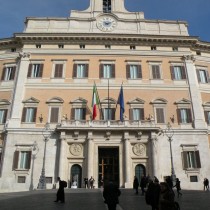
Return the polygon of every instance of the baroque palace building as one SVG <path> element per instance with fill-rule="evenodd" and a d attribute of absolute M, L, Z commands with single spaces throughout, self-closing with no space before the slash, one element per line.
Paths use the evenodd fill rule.
<path fill-rule="evenodd" d="M 68 182 L 68 188 L 75 180 L 79 187 L 84 187 L 84 178 L 94 176 L 96 189 L 101 186 L 101 179 L 112 179 L 121 187 L 132 188 L 133 179 L 135 175 L 140 179 L 142 175 L 156 176 L 160 181 L 164 181 L 166 177 L 171 175 L 171 169 L 174 169 L 175 175 L 181 180 L 182 188 L 187 189 L 203 189 L 203 178 L 210 178 L 210 82 L 209 78 L 210 64 L 210 43 L 202 41 L 197 37 L 188 35 L 187 21 L 155 20 L 144 19 L 144 12 L 130 12 L 125 9 L 123 0 L 90 0 L 90 5 L 88 9 L 83 11 L 71 11 L 70 17 L 64 18 L 34 18 L 30 17 L 26 18 L 24 31 L 20 33 L 15 33 L 13 37 L 0 40 L 0 147 L 1 154 L 0 175 L 0 191 L 20 191 L 37 189 L 45 182 L 47 190 L 56 187 L 57 175 Z M 93 109 L 92 105 L 93 91 L 94 84 L 96 84 L 99 98 L 98 103 L 96 120 L 92 118 Z M 120 121 L 120 106 L 117 101 L 122 86 L 124 96 L 124 119 Z M 171 126 L 171 133 L 165 133 L 169 122 Z"/>

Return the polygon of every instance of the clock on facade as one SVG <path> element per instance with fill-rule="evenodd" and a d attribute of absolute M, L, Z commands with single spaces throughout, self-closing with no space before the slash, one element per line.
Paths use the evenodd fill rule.
<path fill-rule="evenodd" d="M 117 25 L 117 24 L 116 20 L 112 17 L 108 16 L 102 16 L 104 17 L 100 17 L 97 22 L 97 26 L 100 30 L 109 32 L 110 31 L 114 30 L 114 29 Z"/>

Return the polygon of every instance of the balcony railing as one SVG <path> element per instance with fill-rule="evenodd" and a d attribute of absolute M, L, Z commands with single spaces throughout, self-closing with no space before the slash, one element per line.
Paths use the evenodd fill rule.
<path fill-rule="evenodd" d="M 148 120 L 136 121 L 126 120 L 122 122 L 123 121 L 115 120 L 106 121 L 102 120 L 97 120 L 93 121 L 87 120 L 62 120 L 60 124 L 57 125 L 57 129 L 61 128 L 92 128 L 90 127 L 97 128 L 107 128 L 105 127 L 114 128 L 126 128 L 124 127 L 133 128 L 139 128 L 143 127 L 147 128 L 156 127 L 155 121 L 153 120 Z"/>

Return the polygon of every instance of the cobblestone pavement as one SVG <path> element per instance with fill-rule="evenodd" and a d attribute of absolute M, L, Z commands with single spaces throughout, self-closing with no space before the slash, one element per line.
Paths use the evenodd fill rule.
<path fill-rule="evenodd" d="M 54 203 L 56 196 L 56 190 L 34 191 L 27 192 L 7 193 L 0 193 L 0 210 L 68 210 L 107 210 L 107 208 L 103 201 L 102 193 L 102 189 L 66 189 L 65 192 L 66 201 L 65 204 L 58 203 Z M 210 210 L 210 192 L 198 191 L 183 191 L 183 196 L 175 199 L 180 203 L 181 210 Z M 146 205 L 144 196 L 139 195 L 135 195 L 133 190 L 129 189 L 121 189 L 122 194 L 120 197 L 120 205 L 118 205 L 117 210 L 151 210 L 150 206 Z"/>

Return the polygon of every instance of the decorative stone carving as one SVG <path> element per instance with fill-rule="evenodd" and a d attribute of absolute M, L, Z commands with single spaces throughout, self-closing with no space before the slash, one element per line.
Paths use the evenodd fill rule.
<path fill-rule="evenodd" d="M 78 156 L 81 155 L 83 150 L 83 146 L 80 144 L 71 144 L 69 149 L 70 153 L 74 156 Z"/>
<path fill-rule="evenodd" d="M 184 57 L 183 55 L 183 60 L 190 60 L 195 61 L 195 59 L 194 55 L 185 55 Z"/>
<path fill-rule="evenodd" d="M 26 52 L 19 52 L 19 57 L 22 58 L 30 58 L 30 53 Z"/>
<path fill-rule="evenodd" d="M 133 148 L 133 153 L 138 156 L 145 156 L 146 154 L 146 149 L 145 145 L 141 143 L 138 143 L 134 145 Z"/>

